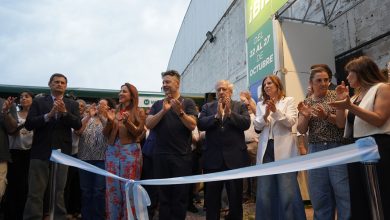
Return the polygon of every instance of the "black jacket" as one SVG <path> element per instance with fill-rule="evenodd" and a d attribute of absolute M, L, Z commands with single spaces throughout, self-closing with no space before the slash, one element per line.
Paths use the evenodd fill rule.
<path fill-rule="evenodd" d="M 198 129 L 201 131 L 206 131 L 205 144 L 203 154 L 203 169 L 218 169 L 223 167 L 223 163 L 229 169 L 235 169 L 247 165 L 248 159 L 247 147 L 245 141 L 244 131 L 250 127 L 251 120 L 247 108 L 243 102 L 231 101 L 231 115 L 222 121 L 214 118 L 217 112 L 218 102 L 214 100 L 214 102 L 205 104 L 202 109 L 198 122 Z"/>
<path fill-rule="evenodd" d="M 61 149 L 61 153 L 69 154 L 71 153 L 72 143 L 72 128 L 76 130 L 81 127 L 81 121 L 77 102 L 67 98 L 63 98 L 67 111 L 66 115 L 61 115 L 56 119 L 52 118 L 46 123 L 43 116 L 51 111 L 53 104 L 52 96 L 48 95 L 43 97 L 35 98 L 29 110 L 25 125 L 27 130 L 34 130 L 33 141 L 31 151 L 31 159 L 37 159 L 48 160 L 50 157 L 52 149 Z"/>

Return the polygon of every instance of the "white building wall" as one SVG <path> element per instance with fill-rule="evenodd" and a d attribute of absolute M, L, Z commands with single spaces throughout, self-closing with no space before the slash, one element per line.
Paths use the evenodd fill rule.
<path fill-rule="evenodd" d="M 206 33 L 213 30 L 219 21 L 234 0 L 192 0 L 188 8 L 179 31 L 168 65 L 168 69 L 174 69 L 182 73 L 184 70 L 201 47 L 206 39 Z"/>
<path fill-rule="evenodd" d="M 235 84 L 235 90 L 234 95 L 237 99 L 239 91 L 246 89 L 246 72 L 247 74 L 246 65 L 245 27 L 244 4 L 244 0 L 238 0 L 235 5 L 231 8 L 226 17 L 224 17 L 216 27 L 213 34 L 217 39 L 211 43 L 207 40 L 182 74 L 182 84 L 181 88 L 182 92 L 201 93 L 210 92 L 214 90 L 214 86 L 218 80 L 226 79 Z"/>

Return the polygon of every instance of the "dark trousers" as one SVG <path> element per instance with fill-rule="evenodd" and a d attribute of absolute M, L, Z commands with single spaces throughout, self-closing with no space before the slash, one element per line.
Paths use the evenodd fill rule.
<path fill-rule="evenodd" d="M 159 200 L 160 204 L 159 209 L 159 220 L 184 220 L 186 216 L 187 205 L 188 201 L 188 184 L 179 184 L 177 185 L 172 185 L 160 186 L 159 195 Z M 153 159 L 154 159 L 154 163 L 155 175 L 156 178 L 165 178 L 185 176 L 191 175 L 191 168 L 192 164 L 191 159 L 191 155 L 178 155 L 156 154 Z"/>
<path fill-rule="evenodd" d="M 149 196 L 151 201 L 151 205 L 149 206 L 148 207 L 148 211 L 149 219 L 153 219 L 153 217 L 157 208 L 158 204 L 158 186 L 149 185 L 145 185 L 144 187 L 147 192 Z M 146 156 L 144 153 L 143 158 L 143 164 L 141 178 L 143 180 L 150 179 L 154 179 L 153 159 L 154 158 L 150 156 Z"/>
<path fill-rule="evenodd" d="M 8 170 L 7 177 L 8 183 L 6 191 L 5 202 L 5 211 L 4 215 L 5 219 L 19 220 L 23 219 L 23 212 L 27 197 L 28 189 L 28 174 L 30 158 L 30 150 L 23 150 L 11 149 L 10 152 L 11 154 L 12 162 L 8 163 Z"/>
<path fill-rule="evenodd" d="M 51 162 L 43 160 L 35 159 L 30 159 L 29 178 L 29 185 L 27 201 L 25 206 L 23 218 L 25 220 L 41 220 L 43 215 L 43 204 L 45 192 L 46 189 L 49 185 L 50 179 L 50 170 L 52 169 Z M 57 173 L 56 178 L 56 190 L 55 197 L 56 201 L 54 215 L 54 219 L 59 220 L 65 220 L 67 214 L 64 202 L 64 190 L 66 182 L 68 166 L 58 165 Z"/>
<path fill-rule="evenodd" d="M 80 181 L 78 168 L 74 167 L 69 167 L 68 170 L 67 182 L 66 184 L 65 191 L 64 195 L 66 208 L 68 213 L 71 214 L 80 213 L 81 209 L 81 201 L 80 203 L 81 198 Z M 73 155 L 71 156 L 77 158 L 77 154 Z"/>
<path fill-rule="evenodd" d="M 244 199 L 255 199 L 256 193 L 256 181 L 257 181 L 255 177 L 251 177 L 253 178 L 247 178 L 243 179 L 243 195 Z M 247 144 L 247 150 L 249 159 L 248 164 L 248 166 L 251 166 L 256 165 L 257 156 L 258 142 L 254 142 L 256 141 L 248 143 Z"/>
<path fill-rule="evenodd" d="M 83 220 L 105 220 L 105 200 L 106 180 L 105 176 L 104 176 L 80 169 L 79 172 L 80 179 L 81 199 L 82 203 L 81 210 Z M 105 162 L 102 160 L 93 160 L 91 161 L 85 161 L 91 164 L 104 170 L 105 168 Z"/>
<path fill-rule="evenodd" d="M 192 174 L 190 175 L 200 175 L 202 172 L 201 168 L 200 163 L 201 154 L 195 150 L 196 151 L 192 151 Z M 189 185 L 189 193 L 188 204 L 189 208 L 192 204 L 193 207 L 193 201 L 195 197 L 194 190 L 196 187 L 197 182 Z"/>
<path fill-rule="evenodd" d="M 367 219 L 371 219 L 371 211 L 369 203 L 367 180 L 365 176 L 364 165 L 358 162 L 359 163 L 354 163 L 348 164 L 348 171 L 350 187 L 351 204 L 352 218 L 350 218 L 354 220 Z M 377 164 L 376 163 L 377 176 L 380 192 L 383 211 L 384 219 L 390 219 L 390 187 L 389 189 L 390 183 L 390 135 L 384 134 L 377 134 L 373 136 L 378 146 L 379 153 L 381 158 Z"/>
<path fill-rule="evenodd" d="M 243 179 L 236 179 L 234 180 L 227 180 L 223 181 L 209 182 L 205 183 L 206 190 L 205 197 L 205 203 L 207 203 L 206 218 L 208 220 L 220 220 L 221 199 L 221 195 L 224 184 L 225 186 L 228 197 L 229 203 L 229 213 L 226 219 L 239 220 L 243 218 L 242 196 L 243 184 Z M 203 173 L 212 173 L 216 172 L 225 171 L 229 169 L 225 166 L 219 169 L 205 169 Z"/>
<path fill-rule="evenodd" d="M 390 187 L 389 189 L 390 183 L 390 135 L 386 134 L 376 134 L 378 135 L 373 135 L 378 146 L 379 153 L 381 157 L 377 166 L 378 175 L 378 179 L 381 197 L 383 211 L 384 213 L 384 219 L 390 219 Z"/>

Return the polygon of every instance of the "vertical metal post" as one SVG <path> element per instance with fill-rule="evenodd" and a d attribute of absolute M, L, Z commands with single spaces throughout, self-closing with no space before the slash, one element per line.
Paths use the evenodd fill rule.
<path fill-rule="evenodd" d="M 371 212 L 372 218 L 372 220 L 384 220 L 383 210 L 380 193 L 378 180 L 377 177 L 376 163 L 374 162 L 363 162 L 364 171 L 365 175 L 365 179 L 367 184 L 367 189 L 368 193 Z"/>
<path fill-rule="evenodd" d="M 54 216 L 56 203 L 56 179 L 58 167 L 58 164 L 54 162 L 51 162 L 50 177 L 50 187 L 49 206 L 49 218 L 50 220 L 54 220 Z"/>

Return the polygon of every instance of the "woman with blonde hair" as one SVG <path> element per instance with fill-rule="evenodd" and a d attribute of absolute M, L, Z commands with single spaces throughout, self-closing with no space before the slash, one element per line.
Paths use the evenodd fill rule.
<path fill-rule="evenodd" d="M 141 175 L 142 159 L 141 149 L 139 143 L 139 138 L 144 129 L 144 122 L 142 114 L 138 107 L 138 92 L 135 86 L 128 83 L 125 83 L 121 88 L 119 95 L 119 104 L 116 109 L 111 110 L 107 112 L 107 123 L 103 130 L 103 134 L 108 138 L 108 147 L 106 153 L 105 167 L 107 171 L 127 179 L 139 179 Z M 127 215 L 125 189 L 125 185 L 126 184 L 112 178 L 107 178 L 106 183 L 106 205 L 107 219 L 119 220 L 122 219 L 127 219 Z"/>

